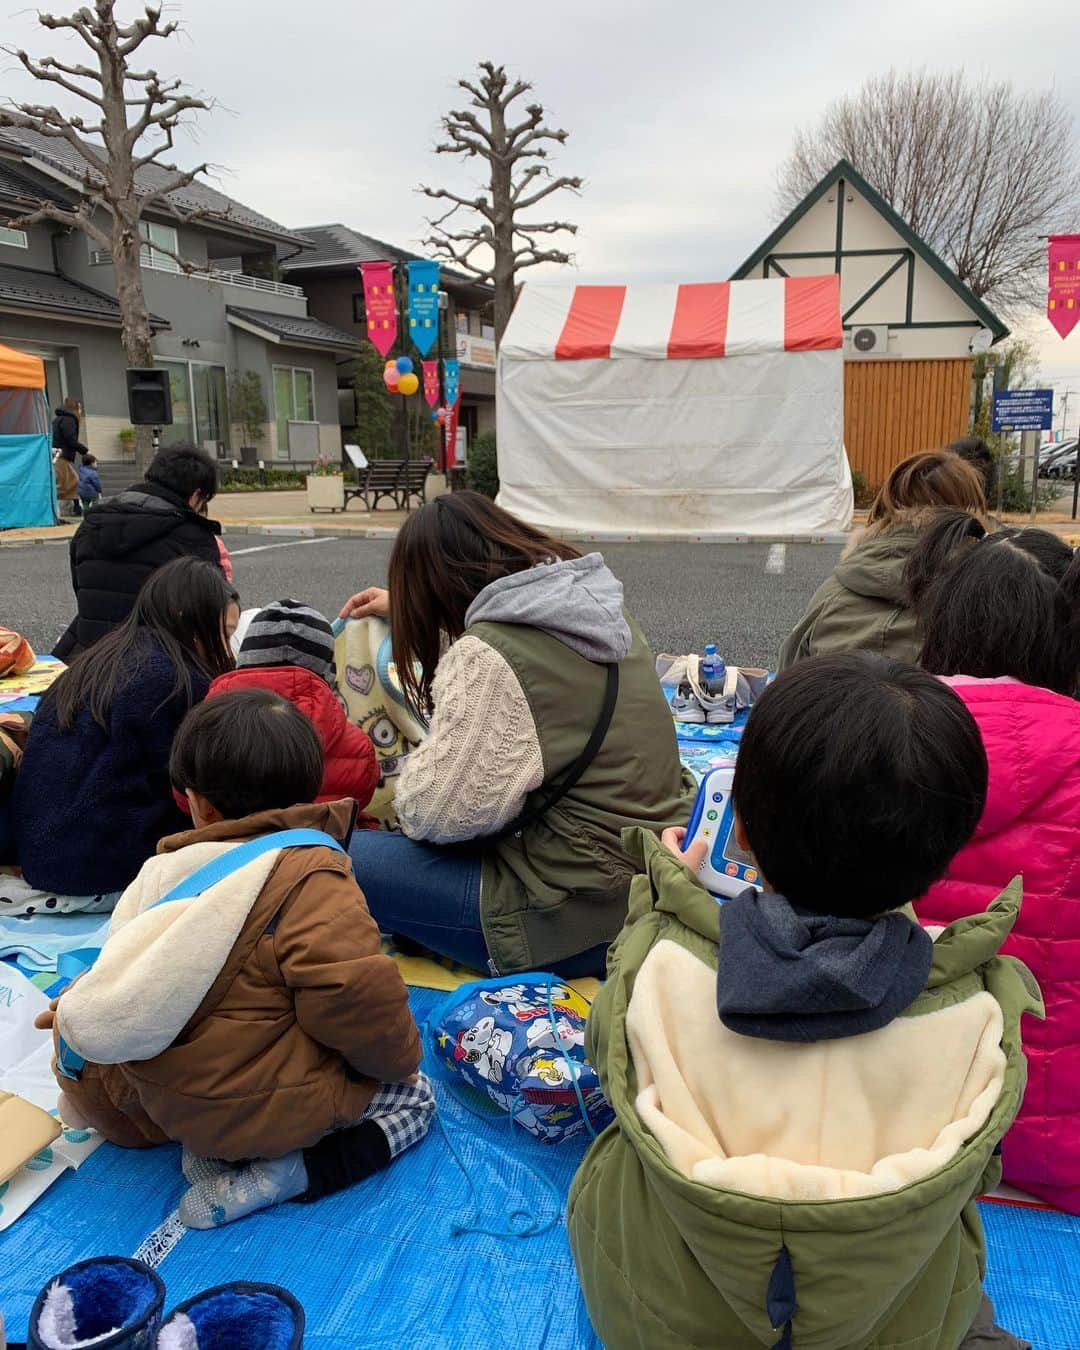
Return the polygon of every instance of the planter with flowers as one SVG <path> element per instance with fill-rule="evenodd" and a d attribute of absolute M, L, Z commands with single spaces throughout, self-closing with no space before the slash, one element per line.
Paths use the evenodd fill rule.
<path fill-rule="evenodd" d="M 309 508 L 312 512 L 327 510 L 336 511 L 345 509 L 344 477 L 340 460 L 334 462 L 328 454 L 324 454 L 316 461 L 306 479 L 307 500 Z"/>

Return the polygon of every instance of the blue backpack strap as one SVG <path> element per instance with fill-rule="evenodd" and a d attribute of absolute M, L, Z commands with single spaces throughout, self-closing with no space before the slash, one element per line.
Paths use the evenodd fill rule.
<path fill-rule="evenodd" d="M 235 846 L 198 869 L 151 905 L 148 910 L 171 901 L 195 898 L 251 862 L 271 851 L 299 847 L 323 846 L 344 853 L 342 845 L 325 832 L 308 829 L 297 829 L 272 833 Z"/>
<path fill-rule="evenodd" d="M 276 832 L 236 845 L 198 869 L 151 905 L 144 913 L 170 901 L 195 898 L 249 863 L 271 851 L 299 847 L 326 847 L 341 853 L 346 852 L 342 845 L 326 832 L 310 829 L 296 829 Z M 57 1069 L 64 1077 L 77 1080 L 86 1061 L 59 1035 L 57 1055 Z M 71 955 L 80 958 L 77 970 L 73 961 L 67 971 L 58 971 L 62 979 L 66 975 L 66 984 L 90 968 L 101 949 L 83 949 Z"/>

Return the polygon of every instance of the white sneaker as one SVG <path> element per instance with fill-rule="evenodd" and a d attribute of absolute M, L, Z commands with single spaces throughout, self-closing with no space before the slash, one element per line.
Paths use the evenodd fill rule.
<path fill-rule="evenodd" d="M 673 715 L 676 721 L 686 724 L 703 724 L 707 721 L 705 710 L 688 685 L 681 684 L 672 700 L 671 706 Z"/>

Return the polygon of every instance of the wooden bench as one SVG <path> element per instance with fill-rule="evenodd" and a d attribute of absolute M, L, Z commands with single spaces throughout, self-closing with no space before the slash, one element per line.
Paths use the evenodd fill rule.
<path fill-rule="evenodd" d="M 345 487 L 345 510 L 353 498 L 360 498 L 368 511 L 375 511 L 382 499 L 389 498 L 395 510 L 410 510 L 412 498 L 418 498 L 422 505 L 426 502 L 426 482 L 433 466 L 433 460 L 427 459 L 414 461 L 396 460 L 372 460 L 362 472 L 359 487 Z"/>

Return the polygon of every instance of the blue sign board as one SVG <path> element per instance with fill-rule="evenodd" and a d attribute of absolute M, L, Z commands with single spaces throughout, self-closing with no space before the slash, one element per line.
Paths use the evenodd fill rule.
<path fill-rule="evenodd" d="M 1000 390 L 994 392 L 991 428 L 994 433 L 1020 431 L 1048 430 L 1052 428 L 1053 406 L 1053 389 L 1039 389 L 1035 390 Z"/>

